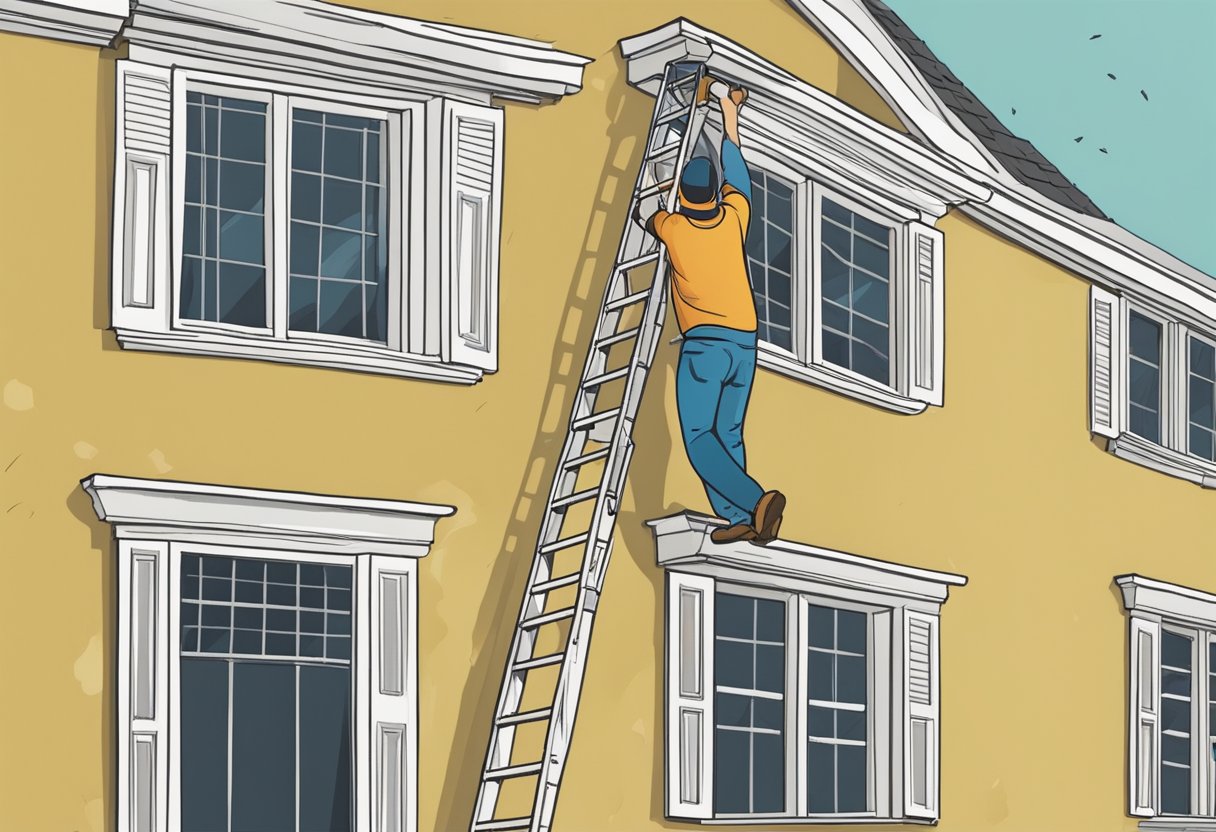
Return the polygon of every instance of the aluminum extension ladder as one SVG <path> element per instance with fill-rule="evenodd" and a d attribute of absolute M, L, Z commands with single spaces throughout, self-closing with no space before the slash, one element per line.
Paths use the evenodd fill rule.
<path fill-rule="evenodd" d="M 647 376 L 659 343 L 667 301 L 665 247 L 630 219 L 641 201 L 654 202 L 668 186 L 667 208 L 674 211 L 677 191 L 674 182 L 704 129 L 709 108 L 707 95 L 711 82 L 702 63 L 670 63 L 665 71 L 618 253 L 599 313 L 545 512 L 495 711 L 471 828 L 472 832 L 550 831 L 562 775 L 569 752 L 597 605 L 611 551 L 616 518 L 633 449 L 631 436 Z M 538 747 L 543 732 L 543 754 L 524 745 Z M 712 95 L 726 88 L 714 82 Z M 522 743 L 517 732 L 529 732 Z"/>

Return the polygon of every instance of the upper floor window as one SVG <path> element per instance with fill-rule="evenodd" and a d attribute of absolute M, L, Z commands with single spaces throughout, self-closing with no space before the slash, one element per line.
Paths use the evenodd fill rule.
<path fill-rule="evenodd" d="M 679 515 L 651 522 L 658 540 L 658 560 L 667 570 L 667 816 L 675 819 L 756 822 L 775 819 L 854 820 L 936 819 L 939 815 L 939 613 L 949 585 L 964 584 L 965 578 L 850 556 L 849 567 L 811 547 L 777 541 L 765 548 L 766 568 L 757 569 L 748 544 L 724 546 L 708 543 L 705 517 Z M 857 581 L 864 583 L 865 591 L 843 588 Z"/>
<path fill-rule="evenodd" d="M 584 59 L 529 40 L 334 6 L 269 0 L 236 7 L 147 2 L 134 9 L 125 31 L 130 55 L 117 61 L 113 252 L 111 322 L 123 348 L 268 360 L 466 383 L 496 370 L 503 155 L 503 112 L 493 100 L 550 101 L 579 89 Z"/>
<path fill-rule="evenodd" d="M 1216 342 L 1205 330 L 1176 318 L 1149 301 L 1121 297 L 1094 286 L 1091 291 L 1091 430 L 1112 438 L 1110 449 L 1117 454 L 1162 471 L 1209 486 L 1216 484 Z"/>
<path fill-rule="evenodd" d="M 941 404 L 942 236 L 929 226 L 901 221 L 805 177 L 777 174 L 757 164 L 751 168 L 753 194 L 751 219 L 746 246 L 757 311 L 762 364 L 895 409 L 915 410 L 927 403 Z"/>

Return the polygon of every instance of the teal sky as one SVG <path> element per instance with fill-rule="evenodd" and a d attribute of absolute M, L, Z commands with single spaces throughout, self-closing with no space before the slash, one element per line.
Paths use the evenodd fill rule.
<path fill-rule="evenodd" d="M 1014 133 L 1029 140 L 1119 224 L 1209 274 L 1216 275 L 1216 53 L 1216 0 L 885 0 L 931 49 Z"/>

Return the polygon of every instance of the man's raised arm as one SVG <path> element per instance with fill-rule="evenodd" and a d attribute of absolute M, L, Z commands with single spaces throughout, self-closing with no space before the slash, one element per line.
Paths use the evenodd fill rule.
<path fill-rule="evenodd" d="M 719 102 L 723 115 L 724 137 L 721 152 L 723 175 L 724 182 L 740 192 L 749 203 L 752 197 L 750 176 L 740 148 L 741 143 L 738 132 L 738 115 L 739 109 L 749 96 L 745 89 L 739 88 L 730 91 L 727 95 L 720 98 Z"/>

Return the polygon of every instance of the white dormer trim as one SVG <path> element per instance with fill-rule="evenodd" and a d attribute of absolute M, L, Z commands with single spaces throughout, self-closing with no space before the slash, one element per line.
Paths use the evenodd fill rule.
<path fill-rule="evenodd" d="M 1121 591 L 1125 608 L 1129 613 L 1158 620 L 1165 619 L 1177 620 L 1209 628 L 1216 628 L 1216 595 L 1181 585 L 1148 578 L 1133 573 L 1114 577 Z"/>
<path fill-rule="evenodd" d="M 967 585 L 967 576 L 911 566 L 780 539 L 763 546 L 750 543 L 718 544 L 711 541 L 709 533 L 721 524 L 709 516 L 686 512 L 648 521 L 656 539 L 658 565 L 663 568 L 791 591 L 823 591 L 826 587 L 833 593 L 848 592 L 854 600 L 874 602 L 881 595 L 936 614 L 947 599 L 950 587 Z"/>
<path fill-rule="evenodd" d="M 108 46 L 121 29 L 129 13 L 128 0 L 75 0 L 69 3 L 51 3 L 38 0 L 0 0 L 0 31 L 36 36 L 93 46 Z"/>
<path fill-rule="evenodd" d="M 435 522 L 454 513 L 455 507 L 412 502 L 331 496 L 94 474 L 82 481 L 100 519 L 111 524 L 119 540 L 164 540 L 237 546 L 282 548 L 284 539 L 305 552 L 423 557 L 434 540 Z"/>
<path fill-rule="evenodd" d="M 213 0 L 205 4 L 183 0 L 140 0 L 124 33 L 131 46 L 130 59 L 205 71 L 239 64 L 274 80 L 317 78 L 330 88 L 335 78 L 394 97 L 410 89 L 487 104 L 494 98 L 536 103 L 556 100 L 581 89 L 583 68 L 591 59 L 560 51 L 539 41 L 468 28 L 355 9 L 313 0 L 279 0 L 251 3 L 244 0 Z"/>
<path fill-rule="evenodd" d="M 887 207 L 902 206 L 903 219 L 933 223 L 952 206 L 990 199 L 990 191 L 962 172 L 950 157 L 872 119 L 727 38 L 682 18 L 657 29 L 620 41 L 621 54 L 628 63 L 628 82 L 651 95 L 657 94 L 665 65 L 674 59 L 704 62 L 713 74 L 739 82 L 752 92 L 741 128 L 745 143 L 806 171 L 821 182 L 856 192 L 860 189 L 869 200 Z"/>

